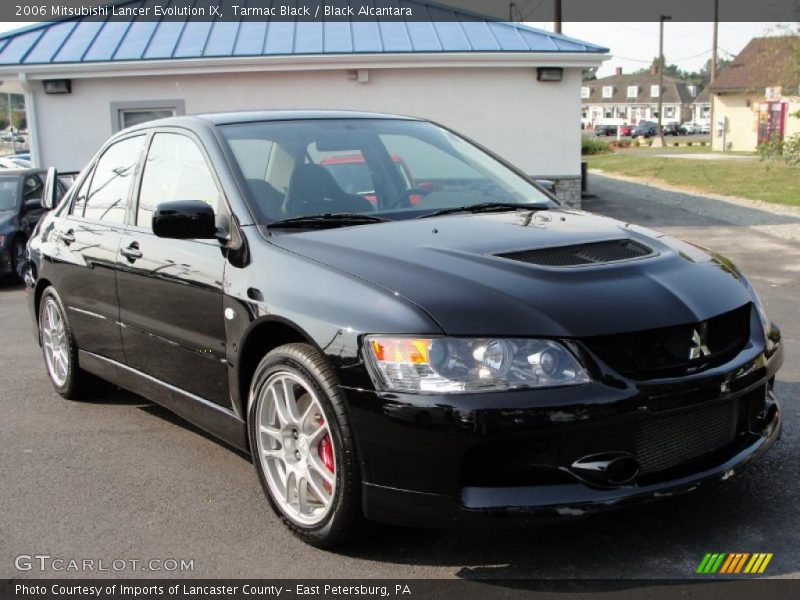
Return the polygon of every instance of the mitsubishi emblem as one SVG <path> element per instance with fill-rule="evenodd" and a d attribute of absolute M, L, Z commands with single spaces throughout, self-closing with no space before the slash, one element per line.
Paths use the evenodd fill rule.
<path fill-rule="evenodd" d="M 693 329 L 692 340 L 692 345 L 689 351 L 689 359 L 692 360 L 703 358 L 711 355 L 711 353 L 704 338 L 706 328 L 706 324 L 702 324 L 699 330 L 697 328 Z"/>

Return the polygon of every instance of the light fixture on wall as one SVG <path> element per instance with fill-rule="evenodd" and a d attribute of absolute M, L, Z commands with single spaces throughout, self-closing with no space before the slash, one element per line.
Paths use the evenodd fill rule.
<path fill-rule="evenodd" d="M 368 83 L 369 79 L 369 71 L 366 69 L 351 69 L 347 71 L 347 77 L 349 80 L 356 81 L 359 83 Z"/>
<path fill-rule="evenodd" d="M 562 81 L 563 77 L 563 68 L 559 67 L 537 67 L 537 80 L 540 81 L 553 82 Z"/>
<path fill-rule="evenodd" d="M 52 80 L 43 80 L 44 92 L 47 94 L 67 94 L 71 93 L 71 79 L 54 79 Z"/>

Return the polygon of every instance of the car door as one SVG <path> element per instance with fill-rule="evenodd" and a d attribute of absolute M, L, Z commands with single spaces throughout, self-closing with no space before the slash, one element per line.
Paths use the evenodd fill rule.
<path fill-rule="evenodd" d="M 117 255 L 124 230 L 132 183 L 136 178 L 146 136 L 141 134 L 128 137 L 115 142 L 107 148 L 83 178 L 68 210 L 56 219 L 54 261 L 51 278 L 65 306 L 72 330 L 79 348 L 124 363 L 124 356 L 120 333 L 116 278 Z"/>
<path fill-rule="evenodd" d="M 21 228 L 27 238 L 29 237 L 33 229 L 45 210 L 41 205 L 43 182 L 41 177 L 38 173 L 35 173 L 24 176 L 22 183 L 22 195 Z"/>
<path fill-rule="evenodd" d="M 214 240 L 185 240 L 158 238 L 151 232 L 152 212 L 159 203 L 177 200 L 202 200 L 218 210 L 222 196 L 214 174 L 199 143 L 180 130 L 162 130 L 156 132 L 150 141 L 129 229 L 124 234 L 118 259 L 118 284 L 123 341 L 128 365 L 149 375 L 221 406 L 230 407 L 222 300 L 222 288 L 225 263 L 222 247 Z"/>

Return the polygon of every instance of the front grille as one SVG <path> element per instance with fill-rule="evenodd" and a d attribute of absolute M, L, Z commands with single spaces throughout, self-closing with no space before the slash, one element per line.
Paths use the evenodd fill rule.
<path fill-rule="evenodd" d="M 738 409 L 735 403 L 728 401 L 680 414 L 665 416 L 645 421 L 637 426 L 635 434 L 635 452 L 640 465 L 642 474 L 655 473 L 697 458 L 726 446 L 733 441 L 737 430 Z"/>
<path fill-rule="evenodd" d="M 732 358 L 746 345 L 750 335 L 751 304 L 710 319 L 703 323 L 693 323 L 636 332 L 583 338 L 585 345 L 610 367 L 621 374 L 637 379 L 659 376 L 678 375 L 703 367 L 723 363 Z M 710 352 L 709 356 L 691 358 L 691 349 L 696 346 L 695 331 L 702 335 L 702 339 Z"/>
<path fill-rule="evenodd" d="M 528 263 L 552 267 L 565 267 L 604 263 L 611 263 L 649 256 L 654 254 L 652 249 L 638 242 L 628 239 L 613 240 L 557 247 L 512 252 L 497 255 L 501 257 Z"/>

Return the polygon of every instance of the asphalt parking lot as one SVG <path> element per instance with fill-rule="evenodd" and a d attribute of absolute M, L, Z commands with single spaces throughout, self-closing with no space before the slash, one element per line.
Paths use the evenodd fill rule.
<path fill-rule="evenodd" d="M 64 573 L 15 570 L 16 555 L 42 553 L 69 559 L 193 559 L 194 571 L 169 575 L 198 577 L 513 578 L 689 578 L 706 552 L 774 552 L 767 574 L 779 577 L 800 577 L 800 480 L 798 476 L 800 377 L 800 244 L 762 232 L 760 223 L 800 227 L 800 219 L 749 208 L 732 221 L 725 218 L 733 209 L 710 200 L 592 176 L 588 209 L 680 236 L 725 253 L 749 273 L 772 318 L 782 326 L 787 348 L 786 362 L 776 387 L 786 417 L 783 439 L 761 462 L 720 485 L 693 494 L 587 520 L 498 532 L 443 532 L 379 527 L 369 539 L 334 552 L 317 551 L 299 542 L 283 528 L 267 506 L 248 459 L 145 400 L 118 390 L 91 401 L 69 402 L 61 399 L 51 388 L 32 332 L 21 286 L 0 285 L 0 406 L 0 577 L 56 577 Z M 132 577 L 164 575 L 131 570 L 98 575 Z M 68 576 L 98 576 L 90 571 Z"/>

